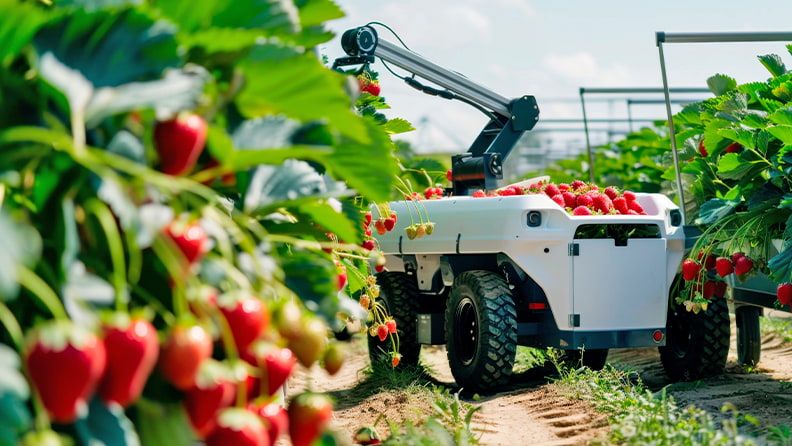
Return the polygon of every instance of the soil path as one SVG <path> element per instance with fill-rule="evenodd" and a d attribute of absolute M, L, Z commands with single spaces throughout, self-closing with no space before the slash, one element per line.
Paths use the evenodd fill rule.
<path fill-rule="evenodd" d="M 636 370 L 650 389 L 658 390 L 666 386 L 682 407 L 693 403 L 717 416 L 726 402 L 734 404 L 741 413 L 753 415 L 767 425 L 792 424 L 792 347 L 773 335 L 764 337 L 761 361 L 757 367 L 748 370 L 736 364 L 736 352 L 731 348 L 726 374 L 698 382 L 672 384 L 664 374 L 656 349 L 613 350 L 609 358 L 610 363 Z M 473 429 L 480 436 L 481 445 L 573 445 L 584 444 L 607 433 L 607 419 L 583 402 L 560 397 L 545 377 L 550 373 L 548 369 L 537 369 L 515 375 L 510 385 L 497 393 L 477 396 L 466 395 L 466 401 L 480 408 L 473 419 Z M 380 416 L 398 424 L 406 420 L 420 420 L 431 412 L 431 398 L 421 393 L 395 390 L 378 392 L 366 388 L 368 362 L 364 343 L 355 343 L 348 362 L 336 376 L 331 377 L 317 367 L 309 373 L 302 369 L 291 383 L 290 394 L 306 387 L 331 393 L 337 400 L 333 423 L 336 429 L 351 435 L 361 426 L 373 424 Z M 453 392 L 458 391 L 448 367 L 444 347 L 423 347 L 422 361 L 430 372 L 424 382 L 445 386 Z M 381 422 L 377 428 L 384 434 L 388 431 Z M 736 345 L 732 326 L 732 346 Z"/>

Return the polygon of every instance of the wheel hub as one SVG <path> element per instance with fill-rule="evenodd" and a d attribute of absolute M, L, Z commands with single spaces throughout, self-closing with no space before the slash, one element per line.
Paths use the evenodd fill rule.
<path fill-rule="evenodd" d="M 470 364 L 475 357 L 478 349 L 478 333 L 479 327 L 477 310 L 472 300 L 466 297 L 460 301 L 455 313 L 454 327 L 455 343 L 457 350 L 458 356 L 462 363 L 466 365 Z"/>

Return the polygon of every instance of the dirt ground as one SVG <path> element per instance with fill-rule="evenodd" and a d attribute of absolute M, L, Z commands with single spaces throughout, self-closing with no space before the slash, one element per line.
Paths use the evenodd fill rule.
<path fill-rule="evenodd" d="M 608 361 L 636 370 L 650 389 L 658 390 L 670 384 L 668 390 L 682 406 L 692 403 L 717 415 L 725 402 L 733 403 L 741 413 L 751 414 L 769 425 L 781 424 L 792 425 L 792 347 L 774 336 L 764 336 L 761 361 L 757 367 L 747 370 L 736 363 L 735 330 L 732 326 L 732 344 L 726 374 L 700 382 L 671 384 L 663 372 L 656 349 L 612 350 Z M 607 433 L 608 426 L 606 418 L 592 409 L 587 403 L 567 399 L 558 395 L 547 377 L 548 369 L 532 370 L 515 375 L 510 386 L 496 393 L 466 400 L 480 409 L 473 418 L 473 429 L 478 434 L 482 445 L 573 445 L 584 444 Z M 364 342 L 353 344 L 349 360 L 336 376 L 331 377 L 317 367 L 309 373 L 303 369 L 291 384 L 290 393 L 306 387 L 331 393 L 337 400 L 333 423 L 335 428 L 350 435 L 361 426 L 374 424 L 381 416 L 397 424 L 407 420 L 420 420 L 430 413 L 431 396 L 421 392 L 391 391 L 377 392 L 365 391 L 367 375 L 362 372 L 368 365 Z M 445 386 L 453 392 L 457 390 L 448 367 L 445 350 L 441 347 L 423 347 L 422 361 L 430 372 L 425 382 Z M 382 422 L 377 426 L 381 433 L 387 433 L 386 423 Z"/>

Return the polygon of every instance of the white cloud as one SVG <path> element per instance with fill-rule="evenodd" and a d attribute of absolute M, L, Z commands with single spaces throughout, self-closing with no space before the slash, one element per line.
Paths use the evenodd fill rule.
<path fill-rule="evenodd" d="M 543 65 L 552 72 L 568 80 L 582 82 L 588 85 L 609 85 L 613 86 L 628 85 L 633 82 L 633 77 L 629 68 L 625 65 L 617 62 L 602 67 L 590 52 L 577 52 L 570 54 L 552 54 L 544 58 Z"/>

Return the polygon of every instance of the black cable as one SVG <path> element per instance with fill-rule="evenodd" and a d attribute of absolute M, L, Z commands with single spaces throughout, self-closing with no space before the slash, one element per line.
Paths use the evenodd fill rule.
<path fill-rule="evenodd" d="M 426 86 L 417 81 L 414 73 L 409 77 L 400 75 L 393 71 L 386 62 L 380 56 L 380 60 L 388 71 L 393 75 L 401 80 L 406 81 L 411 86 L 427 94 L 438 96 L 451 100 L 458 100 L 475 108 L 492 120 L 498 121 L 497 116 L 493 113 L 480 105 L 456 94 L 446 89 L 441 90 Z M 407 50 L 412 51 L 392 28 L 381 22 L 377 21 L 373 21 L 366 24 L 366 26 L 376 25 L 387 29 L 399 42 Z M 464 77 L 461 73 L 456 73 L 459 74 Z"/>
<path fill-rule="evenodd" d="M 377 21 L 373 21 L 368 23 L 367 22 L 366 26 L 375 25 L 381 26 L 391 32 L 394 36 L 401 44 L 404 48 L 411 51 L 410 49 L 393 29 L 387 25 L 381 22 Z"/>

